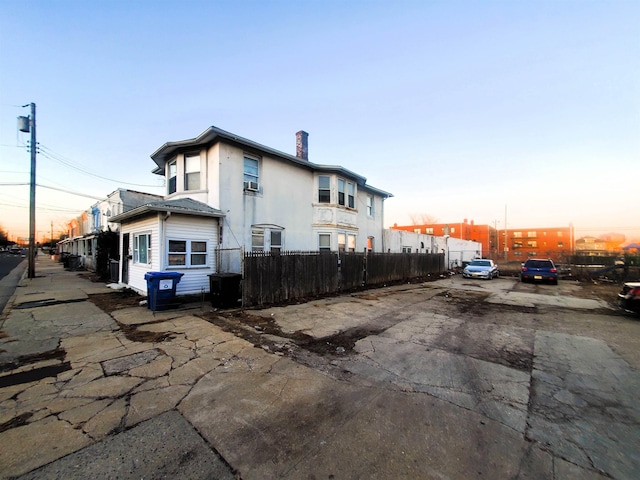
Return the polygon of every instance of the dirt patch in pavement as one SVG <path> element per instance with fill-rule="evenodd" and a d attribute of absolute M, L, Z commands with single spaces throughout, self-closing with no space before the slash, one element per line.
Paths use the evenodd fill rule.
<path fill-rule="evenodd" d="M 129 289 L 124 289 L 110 293 L 95 294 L 89 295 L 89 300 L 106 313 L 110 314 L 116 310 L 137 306 L 139 306 L 140 302 L 146 298 Z"/>
<path fill-rule="evenodd" d="M 350 329 L 328 337 L 316 338 L 300 332 L 284 333 L 273 318 L 252 315 L 243 311 L 228 313 L 221 313 L 203 314 L 202 317 L 226 331 L 244 339 L 260 347 L 268 346 L 272 349 L 278 349 L 273 339 L 265 338 L 265 334 L 282 338 L 298 347 L 320 355 L 343 355 L 352 351 L 357 341 L 368 336 L 379 334 L 388 327 L 383 327 L 375 329 L 364 326 Z"/>
<path fill-rule="evenodd" d="M 157 343 L 173 339 L 175 336 L 173 332 L 156 332 L 143 330 L 139 330 L 137 326 L 124 324 L 116 321 L 116 322 L 127 339 L 134 342 L 149 343 Z"/>
<path fill-rule="evenodd" d="M 598 299 L 613 303 L 617 302 L 617 295 L 621 290 L 621 285 L 613 282 L 590 281 L 576 282 L 581 288 L 571 295 L 582 298 Z"/>
<path fill-rule="evenodd" d="M 273 319 L 256 315 L 252 315 L 244 311 L 235 311 L 231 312 L 227 312 L 205 313 L 200 315 L 204 319 L 226 331 L 246 340 L 257 346 L 260 346 L 270 342 L 264 340 L 264 334 L 285 338 L 291 340 L 297 344 L 308 342 L 312 337 L 298 332 L 291 334 L 285 334 Z"/>

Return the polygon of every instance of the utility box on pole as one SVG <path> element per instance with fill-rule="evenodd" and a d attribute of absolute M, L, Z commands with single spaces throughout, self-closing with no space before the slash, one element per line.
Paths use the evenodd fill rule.
<path fill-rule="evenodd" d="M 19 131 L 26 133 L 30 133 L 29 118 L 30 117 L 20 116 L 16 119 L 18 119 L 18 127 Z"/>
<path fill-rule="evenodd" d="M 37 152 L 36 131 L 36 107 L 35 102 L 23 107 L 30 106 L 31 112 L 30 117 L 22 116 L 18 117 L 18 130 L 25 133 L 30 133 L 30 155 L 31 161 L 30 184 L 30 202 L 29 225 L 29 248 L 28 271 L 28 278 L 35 278 L 35 257 L 36 253 L 35 232 L 35 198 L 36 176 L 36 156 Z"/>

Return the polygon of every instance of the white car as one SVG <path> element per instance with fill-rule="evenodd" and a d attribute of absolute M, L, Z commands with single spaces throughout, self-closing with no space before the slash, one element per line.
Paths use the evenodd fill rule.
<path fill-rule="evenodd" d="M 463 275 L 466 278 L 483 278 L 489 280 L 499 277 L 499 272 L 498 267 L 492 260 L 486 259 L 475 259 L 464 268 Z"/>

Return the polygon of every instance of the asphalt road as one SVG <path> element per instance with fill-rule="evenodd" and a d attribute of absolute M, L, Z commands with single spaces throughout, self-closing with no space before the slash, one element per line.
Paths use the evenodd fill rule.
<path fill-rule="evenodd" d="M 26 258 L 19 255 L 10 254 L 5 252 L 0 252 L 0 313 L 2 312 L 9 299 L 13 294 L 27 265 Z"/>

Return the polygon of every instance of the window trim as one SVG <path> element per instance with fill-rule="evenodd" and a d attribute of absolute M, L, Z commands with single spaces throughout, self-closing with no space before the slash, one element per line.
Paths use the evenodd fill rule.
<path fill-rule="evenodd" d="M 331 203 L 331 176 L 327 175 L 319 175 L 318 178 L 318 203 Z M 327 179 L 327 187 L 321 187 L 321 179 Z"/>
<path fill-rule="evenodd" d="M 351 253 L 352 253 L 356 252 L 357 242 L 357 238 L 356 234 L 347 234 L 347 251 Z"/>
<path fill-rule="evenodd" d="M 177 161 L 175 158 L 167 163 L 167 191 L 168 195 L 170 195 L 177 192 Z M 172 175 L 173 172 L 173 177 Z"/>
<path fill-rule="evenodd" d="M 256 228 L 252 227 L 251 232 L 251 252 L 263 252 L 265 248 L 265 229 L 260 227 Z M 260 245 L 256 245 L 254 240 L 259 238 L 263 239 Z"/>
<path fill-rule="evenodd" d="M 184 154 L 184 191 L 194 191 L 202 189 L 201 178 L 201 162 L 200 153 L 193 153 L 189 154 Z M 197 174 L 198 181 L 197 184 L 198 184 L 196 188 L 189 188 L 189 175 Z M 197 171 L 190 171 L 189 168 L 188 163 L 197 163 Z M 189 159 L 197 159 L 197 162 L 188 162 Z"/>
<path fill-rule="evenodd" d="M 166 261 L 167 269 L 185 269 L 206 268 L 210 268 L 209 261 L 209 242 L 205 239 L 189 239 L 183 238 L 172 237 L 167 238 L 166 249 Z M 185 251 L 183 252 L 176 250 L 172 251 L 170 248 L 171 242 L 185 242 Z M 180 255 L 184 256 L 185 264 L 171 264 L 169 259 L 171 255 Z M 203 243 L 205 247 L 205 252 L 193 252 L 193 243 Z M 205 260 L 205 264 L 193 264 L 193 255 L 203 256 Z"/>
<path fill-rule="evenodd" d="M 151 258 L 152 249 L 151 236 L 151 232 L 140 232 L 138 233 L 133 233 L 133 248 L 132 263 L 135 265 L 152 265 Z M 146 237 L 145 253 L 146 255 L 146 262 L 140 262 L 140 238 Z"/>
<path fill-rule="evenodd" d="M 352 182 L 347 182 L 347 207 L 351 209 L 355 209 L 355 201 L 356 191 L 355 184 Z"/>
<path fill-rule="evenodd" d="M 278 226 L 264 226 L 260 225 L 251 227 L 251 251 L 256 252 L 265 252 L 278 253 L 284 250 L 285 240 L 285 229 Z M 260 238 L 261 236 L 262 240 L 261 245 L 254 245 L 254 238 Z M 280 238 L 278 243 L 274 243 L 274 234 L 279 234 Z"/>
<path fill-rule="evenodd" d="M 318 251 L 323 252 L 332 252 L 331 247 L 332 235 L 331 233 L 323 232 L 319 232 L 317 237 L 318 241 Z M 322 246 L 321 238 L 328 238 L 328 246 Z"/>
<path fill-rule="evenodd" d="M 338 205 L 342 206 L 346 206 L 346 185 L 347 181 L 342 178 L 338 178 L 337 181 L 338 189 L 337 187 L 338 197 Z"/>
<path fill-rule="evenodd" d="M 373 218 L 375 215 L 375 199 L 373 195 L 367 195 L 367 216 Z"/>
<path fill-rule="evenodd" d="M 283 229 L 269 229 L 269 248 L 271 253 L 280 253 L 283 249 L 284 241 Z M 279 234 L 280 237 L 279 242 L 274 243 L 274 234 Z"/>
<path fill-rule="evenodd" d="M 260 170 L 261 164 L 260 158 L 246 153 L 244 153 L 243 158 L 243 190 L 248 191 L 253 191 L 258 192 L 260 189 Z M 252 171 L 253 165 L 250 166 L 248 171 L 247 164 L 249 162 L 255 162 L 255 173 Z"/>

